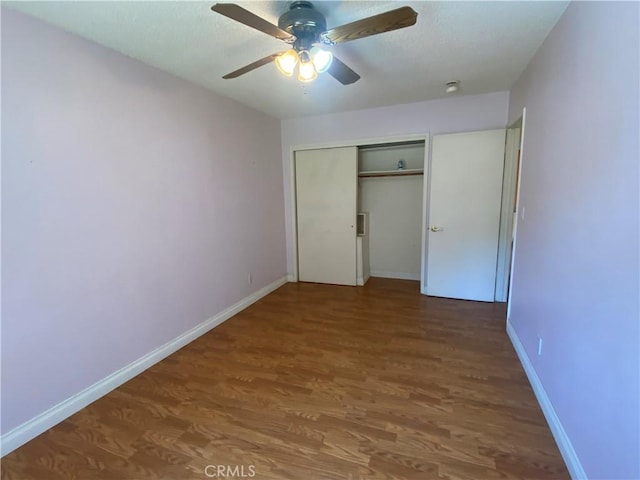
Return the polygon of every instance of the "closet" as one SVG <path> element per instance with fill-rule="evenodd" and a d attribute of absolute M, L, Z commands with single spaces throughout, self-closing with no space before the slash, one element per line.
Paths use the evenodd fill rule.
<path fill-rule="evenodd" d="M 425 141 L 376 145 L 362 146 L 358 148 L 358 209 L 367 227 L 366 231 L 359 241 L 362 241 L 362 252 L 357 253 L 362 256 L 363 269 L 362 285 L 369 276 L 401 279 L 420 280 L 422 259 L 423 191 L 424 175 Z"/>
<path fill-rule="evenodd" d="M 364 285 L 370 276 L 419 280 L 421 276 L 422 255 L 423 197 L 425 139 L 406 142 L 304 150 L 295 151 L 294 158 L 296 206 L 298 279 L 305 282 L 326 283 L 345 285 Z"/>

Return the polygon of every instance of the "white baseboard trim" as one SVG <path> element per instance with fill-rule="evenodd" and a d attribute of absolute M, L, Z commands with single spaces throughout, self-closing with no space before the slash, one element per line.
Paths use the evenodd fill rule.
<path fill-rule="evenodd" d="M 367 281 L 370 279 L 371 275 L 368 273 L 366 274 L 365 274 L 361 277 L 357 277 L 356 285 L 358 286 L 362 286 L 366 285 Z"/>
<path fill-rule="evenodd" d="M 296 275 L 292 274 L 288 274 L 286 278 L 287 278 L 287 282 L 297 282 L 297 280 Z"/>
<path fill-rule="evenodd" d="M 562 425 L 530 360 L 513 326 L 507 320 L 507 333 L 518 356 L 545 417 L 572 479 L 575 480 L 587 480 L 587 476 L 568 436 Z"/>
<path fill-rule="evenodd" d="M 288 277 L 282 277 L 239 301 L 228 308 L 172 340 L 92 385 L 15 428 L 0 437 L 0 455 L 4 456 L 57 424 L 134 377 L 225 321 L 288 282 Z"/>
<path fill-rule="evenodd" d="M 411 280 L 420 280 L 420 273 L 414 273 L 416 274 L 408 273 L 397 272 L 375 271 L 371 271 L 370 274 L 371 277 L 390 278 L 396 279 Z"/>

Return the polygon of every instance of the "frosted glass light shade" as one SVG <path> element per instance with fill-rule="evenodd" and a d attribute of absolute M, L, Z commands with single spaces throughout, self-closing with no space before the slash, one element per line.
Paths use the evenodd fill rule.
<path fill-rule="evenodd" d="M 333 56 L 331 52 L 326 50 L 322 50 L 320 47 L 314 46 L 310 52 L 315 69 L 318 73 L 322 73 L 328 70 L 330 66 L 333 59 Z"/>
<path fill-rule="evenodd" d="M 292 76 L 294 72 L 299 59 L 297 53 L 293 48 L 275 58 L 275 63 L 277 67 L 280 72 L 287 76 Z"/>
<path fill-rule="evenodd" d="M 298 76 L 298 80 L 302 82 L 310 82 L 317 78 L 317 73 L 315 69 L 311 58 L 310 57 L 310 52 L 304 50 L 299 53 L 300 61 L 299 72 Z"/>
<path fill-rule="evenodd" d="M 308 82 L 312 81 L 317 77 L 317 73 L 311 61 L 307 62 L 301 63 L 300 62 L 298 79 L 303 82 Z"/>

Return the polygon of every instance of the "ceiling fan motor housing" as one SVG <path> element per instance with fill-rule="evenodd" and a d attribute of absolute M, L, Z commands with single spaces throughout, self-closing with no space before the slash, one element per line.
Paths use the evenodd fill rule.
<path fill-rule="evenodd" d="M 297 37 L 293 47 L 298 51 L 308 50 L 319 41 L 320 34 L 326 30 L 326 21 L 323 15 L 313 7 L 312 3 L 308 1 L 295 1 L 290 5 L 290 9 L 278 18 L 278 27 Z"/>

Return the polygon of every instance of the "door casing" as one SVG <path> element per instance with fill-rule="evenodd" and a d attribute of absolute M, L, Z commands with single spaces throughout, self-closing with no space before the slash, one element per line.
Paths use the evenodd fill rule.
<path fill-rule="evenodd" d="M 516 215 L 513 227 L 513 241 L 511 251 L 511 258 L 508 282 L 507 311 L 507 323 L 509 322 L 511 310 L 513 285 L 514 266 L 516 257 L 516 248 L 518 236 L 518 218 L 521 218 L 524 212 L 521 211 L 521 181 L 523 169 L 525 138 L 526 114 L 526 106 L 523 110 L 521 120 L 520 147 L 520 152 L 519 167 L 516 182 L 516 190 L 518 194 L 516 198 Z M 520 122 L 519 118 L 516 122 Z"/>

